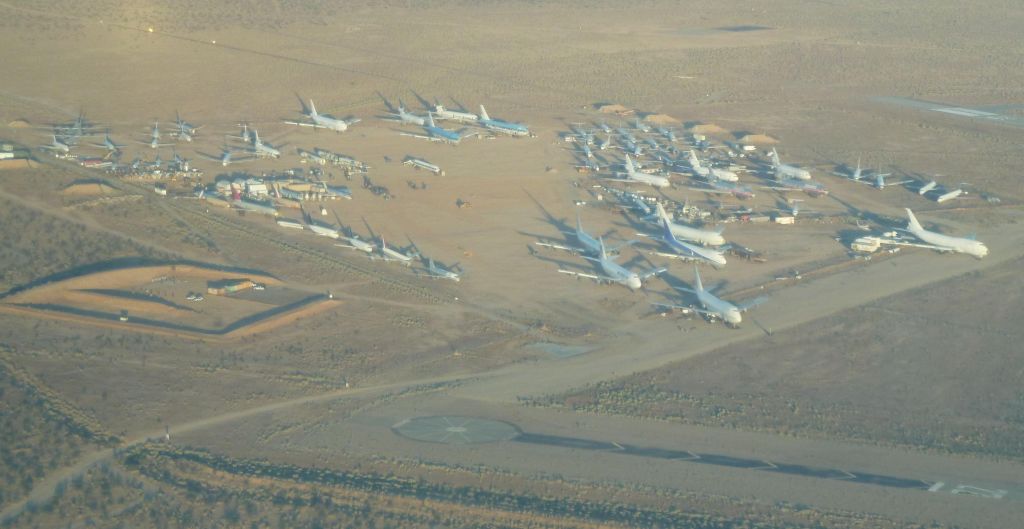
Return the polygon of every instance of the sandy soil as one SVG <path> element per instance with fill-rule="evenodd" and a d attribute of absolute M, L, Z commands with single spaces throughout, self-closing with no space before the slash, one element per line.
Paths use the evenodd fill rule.
<path fill-rule="evenodd" d="M 244 120 L 287 156 L 239 168 L 257 173 L 300 166 L 293 149 L 320 147 L 356 157 L 372 165 L 370 177 L 397 196 L 384 202 L 334 170 L 325 180 L 353 187 L 354 200 L 328 203 L 327 222 L 343 223 L 362 235 L 380 234 L 466 271 L 459 285 L 429 280 L 404 269 L 373 263 L 310 235 L 283 231 L 270 220 L 158 197 L 147 188 L 115 182 L 140 200 L 65 212 L 60 189 L 89 173 L 80 168 L 45 165 L 46 176 L 0 174 L 3 191 L 80 227 L 145 241 L 174 254 L 262 269 L 304 288 L 337 290 L 347 312 L 306 315 L 256 341 L 213 347 L 124 333 L 117 348 L 87 338 L 92 329 L 8 317 L 4 338 L 39 357 L 25 357 L 43 380 L 88 392 L 98 381 L 88 370 L 61 371 L 65 353 L 130 379 L 119 403 L 86 396 L 100 418 L 136 432 L 149 432 L 153 410 L 169 411 L 178 392 L 200 405 L 174 411 L 173 424 L 211 433 L 195 442 L 212 442 L 232 428 L 231 420 L 289 408 L 265 404 L 283 396 L 330 400 L 344 375 L 378 384 L 483 371 L 487 376 L 411 407 L 408 400 L 358 417 L 350 436 L 325 449 L 396 455 L 421 449 L 388 438 L 387 421 L 411 413 L 432 413 L 458 405 L 479 414 L 509 415 L 529 427 L 611 439 L 645 421 L 601 418 L 585 425 L 571 415 L 515 407 L 516 397 L 543 395 L 664 366 L 730 346 L 728 357 L 742 359 L 754 350 L 748 341 L 806 325 L 898 293 L 1020 262 L 1019 200 L 1024 199 L 1018 128 L 874 103 L 870 96 L 911 95 L 920 99 L 979 106 L 1022 103 L 1021 11 L 999 3 L 966 11 L 956 2 L 770 6 L 644 4 L 623 15 L 621 4 L 597 2 L 594 6 L 454 3 L 426 8 L 340 8 L 321 2 L 260 4 L 245 13 L 205 5 L 7 2 L 0 39 L 9 75 L 0 76 L 0 124 L 21 118 L 37 124 L 70 120 L 82 110 L 128 147 L 127 155 L 152 159 L 155 153 L 140 145 L 155 118 L 166 127 L 175 112 L 203 127 L 196 144 L 179 148 L 182 155 L 217 151 Z M 545 253 L 533 258 L 525 247 L 538 237 L 557 238 L 559 229 L 544 214 L 573 221 L 576 199 L 589 231 L 629 240 L 637 230 L 615 209 L 599 205 L 557 135 L 574 122 L 626 124 L 593 108 L 601 101 L 721 127 L 724 138 L 763 133 L 777 139 L 784 160 L 809 167 L 832 191 L 832 197 L 802 200 L 807 219 L 794 226 L 727 225 L 726 236 L 767 253 L 767 264 L 731 261 L 725 270 L 706 272 L 707 283 L 727 281 L 724 294 L 753 292 L 776 277 L 846 260 L 844 248 L 832 238 L 852 226 L 810 220 L 862 209 L 896 220 L 907 205 L 951 234 L 977 233 L 993 251 L 984 261 L 917 250 L 780 286 L 747 326 L 735 332 L 700 322 L 651 317 L 650 302 L 663 300 L 669 289 L 658 279 L 643 293 L 573 281 L 554 272 L 560 263 L 587 269 L 581 258 Z M 904 494 L 886 497 L 839 483 L 808 482 L 690 468 L 695 489 L 877 512 L 918 521 L 937 519 L 967 526 L 1002 527 L 1019 512 L 1019 501 L 980 506 L 971 498 Z M 1013 483 L 998 465 L 863 447 L 707 430 L 707 442 L 750 452 L 763 445 L 785 457 L 813 445 L 818 461 L 882 468 L 898 463 L 917 476 L 941 478 L 944 465 L 955 465 L 954 478 Z M 491 115 L 529 123 L 537 138 L 472 140 L 453 148 L 399 136 L 395 124 L 374 119 L 386 110 L 380 96 L 420 109 L 416 94 L 452 107 L 486 105 Z M 852 163 L 861 156 L 865 165 L 953 185 L 968 181 L 971 199 L 939 206 L 900 187 L 881 192 L 831 176 L 836 163 Z M 144 344 L 151 359 L 179 376 L 217 353 L 234 370 L 231 388 L 218 388 L 217 376 L 166 378 L 128 366 L 132 339 Z M 645 481 L 645 475 L 587 454 L 559 452 L 565 468 L 583 478 Z M 320 111 L 364 119 L 345 135 L 284 126 L 311 97 Z M 465 459 L 536 473 L 556 458 L 530 449 L 504 455 L 481 449 Z M 597 346 L 588 354 L 560 360 L 523 350 L 534 340 Z M 688 427 L 672 425 L 637 434 L 646 444 L 664 446 Z M 446 170 L 441 178 L 399 164 L 407 155 L 423 157 Z M 719 362 L 708 367 L 718 380 L 734 380 L 751 364 Z M 5 128 L 0 133 L 32 146 L 46 141 L 46 131 Z M 665 191 L 670 199 L 707 205 L 710 197 L 682 186 Z M 980 337 L 969 346 L 1005 351 L 1006 329 Z M 766 212 L 786 203 L 781 195 L 761 190 L 750 205 Z M 661 262 L 639 247 L 620 259 L 640 269 Z M 978 388 L 992 382 L 990 370 L 956 372 Z M 650 484 L 676 487 L 673 471 L 650 469 Z M 982 192 L 1000 196 L 1007 207 L 995 209 L 976 199 Z M 227 169 L 196 159 L 211 181 Z M 895 384 L 871 386 L 877 400 L 897 391 Z M 691 267 L 673 262 L 670 274 L 688 281 Z M 956 312 L 948 300 L 928 298 L 936 311 Z M 742 32 L 715 29 L 746 24 L 769 29 Z M 240 398 L 251 375 L 254 399 Z M 760 186 L 762 178 L 743 174 L 743 182 Z M 428 183 L 427 189 L 409 189 L 409 180 Z M 451 454 L 423 451 L 424 457 L 452 458 Z M 985 299 L 963 290 L 977 304 Z"/>

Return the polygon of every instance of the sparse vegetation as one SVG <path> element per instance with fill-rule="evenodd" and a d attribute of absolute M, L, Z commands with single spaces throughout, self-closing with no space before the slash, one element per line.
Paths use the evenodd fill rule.
<path fill-rule="evenodd" d="M 32 379 L 30 375 L 15 368 L 3 357 L 7 353 L 0 350 L 0 507 L 19 499 L 32 488 L 35 483 L 51 472 L 73 461 L 83 452 L 111 442 L 114 438 L 102 430 L 93 419 Z"/>
<path fill-rule="evenodd" d="M 13 287 L 72 268 L 122 257 L 134 257 L 157 258 L 163 256 L 150 248 L 116 236 L 91 230 L 80 224 L 75 224 L 4 199 L 0 199 L 0 225 L 17 229 L 0 229 L 0 270 L 4 271 L 0 279 L 0 293 Z"/>

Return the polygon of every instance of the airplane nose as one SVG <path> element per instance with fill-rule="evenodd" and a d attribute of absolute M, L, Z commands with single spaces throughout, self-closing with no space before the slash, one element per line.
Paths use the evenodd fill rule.
<path fill-rule="evenodd" d="M 639 290 L 642 286 L 641 281 L 639 277 L 631 277 L 627 283 L 627 287 L 631 290 Z"/>

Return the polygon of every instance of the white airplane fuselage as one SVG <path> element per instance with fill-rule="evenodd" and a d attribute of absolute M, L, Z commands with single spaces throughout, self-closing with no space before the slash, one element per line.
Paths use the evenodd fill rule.
<path fill-rule="evenodd" d="M 348 237 L 344 238 L 349 242 L 353 249 L 367 253 L 372 253 L 375 248 L 373 244 L 367 242 L 357 238 L 353 237 Z"/>
<path fill-rule="evenodd" d="M 983 243 L 974 239 L 951 236 L 930 231 L 923 228 L 916 219 L 911 210 L 907 209 L 909 219 L 908 230 L 917 238 L 926 243 L 951 252 L 968 254 L 980 259 L 986 256 L 989 252 L 987 246 Z"/>
<path fill-rule="evenodd" d="M 665 221 L 666 221 L 671 232 L 677 238 L 698 243 L 702 245 L 711 246 L 721 246 L 726 242 L 723 236 L 717 231 L 699 229 L 694 227 L 676 223 L 667 218 L 667 214 L 661 217 Z M 664 209 L 658 204 L 659 215 L 664 214 Z"/>
<path fill-rule="evenodd" d="M 699 302 L 708 312 L 713 313 L 729 325 L 736 326 L 742 322 L 742 315 L 739 309 L 734 305 L 717 297 L 713 294 L 703 289 L 695 290 Z"/>
<path fill-rule="evenodd" d="M 811 175 L 807 170 L 790 165 L 782 164 L 777 164 L 775 167 L 775 173 L 778 178 L 791 178 L 801 180 L 811 180 Z"/>
<path fill-rule="evenodd" d="M 308 224 L 310 230 L 314 233 L 318 235 L 328 237 L 333 239 L 337 239 L 341 237 L 340 231 L 334 228 L 325 226 L 315 223 Z"/>
<path fill-rule="evenodd" d="M 479 117 L 475 114 L 471 113 L 451 110 L 447 109 L 442 105 L 436 105 L 433 111 L 433 113 L 438 119 L 454 121 L 466 123 L 477 121 Z"/>
<path fill-rule="evenodd" d="M 698 244 L 713 247 L 719 247 L 725 244 L 725 238 L 721 233 L 707 229 L 701 229 L 683 224 L 677 224 L 671 221 L 668 228 L 672 230 L 672 234 L 679 238 L 686 240 L 691 240 Z"/>
<path fill-rule="evenodd" d="M 426 123 L 426 119 L 420 116 L 415 115 L 404 111 L 405 110 L 401 108 L 398 116 L 401 122 L 415 125 L 422 126 Z"/>
<path fill-rule="evenodd" d="M 643 286 L 639 275 L 626 269 L 622 266 L 607 258 L 599 260 L 600 267 L 605 274 L 614 281 L 623 285 L 632 290 L 638 290 Z"/>

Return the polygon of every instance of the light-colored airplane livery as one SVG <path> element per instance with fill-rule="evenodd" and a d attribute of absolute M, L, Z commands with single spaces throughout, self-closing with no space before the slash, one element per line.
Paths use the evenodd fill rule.
<path fill-rule="evenodd" d="M 279 158 L 281 154 L 280 150 L 271 146 L 261 140 L 257 130 L 253 128 L 252 132 L 253 138 L 252 151 L 256 156 L 261 157 Z"/>
<path fill-rule="evenodd" d="M 972 238 L 955 237 L 934 232 L 924 229 L 910 209 L 906 208 L 908 219 L 908 225 L 907 230 L 916 237 L 939 251 L 943 251 L 968 254 L 980 259 L 986 256 L 989 251 L 985 244 Z"/>
<path fill-rule="evenodd" d="M 811 176 L 810 172 L 804 169 L 788 164 L 782 164 L 775 148 L 773 148 L 772 151 L 771 159 L 774 171 L 777 178 L 786 177 L 801 180 L 810 180 Z"/>
<path fill-rule="evenodd" d="M 742 313 L 766 301 L 765 297 L 760 297 L 739 305 L 728 302 L 719 298 L 710 291 L 704 288 L 696 265 L 694 269 L 695 275 L 693 290 L 681 287 L 673 287 L 678 290 L 694 294 L 704 309 L 698 309 L 685 306 L 669 304 L 654 304 L 659 307 L 687 310 L 694 310 L 715 319 L 719 319 L 731 327 L 736 328 L 742 322 Z"/>
<path fill-rule="evenodd" d="M 534 243 L 538 246 L 568 251 L 580 254 L 596 256 L 600 255 L 601 247 L 599 240 L 588 233 L 583 229 L 580 216 L 577 213 L 577 221 L 575 231 L 569 231 L 563 230 L 563 234 L 573 237 L 579 244 L 579 246 L 570 246 L 540 241 Z M 614 253 L 623 246 L 631 244 L 636 241 L 628 241 L 622 245 L 608 250 L 609 252 Z"/>
<path fill-rule="evenodd" d="M 170 147 L 174 144 L 160 143 L 161 135 L 158 122 L 155 122 L 151 131 L 150 141 L 146 142 L 140 140 L 139 143 L 146 145 L 153 149 L 157 149 L 163 147 Z"/>
<path fill-rule="evenodd" d="M 914 180 L 905 180 L 897 182 L 887 182 L 885 179 L 891 175 L 891 173 L 876 173 L 872 175 L 865 175 L 862 169 L 860 157 L 858 159 L 857 164 L 852 174 L 834 173 L 840 176 L 843 176 L 855 182 L 871 186 L 879 190 L 883 190 L 888 185 L 900 185 L 912 182 Z"/>
<path fill-rule="evenodd" d="M 659 202 L 656 206 L 657 218 L 662 222 L 666 223 L 674 236 L 681 239 L 695 242 L 707 246 L 721 246 L 726 242 L 720 230 L 704 230 L 676 223 L 671 220 L 662 205 Z"/>
<path fill-rule="evenodd" d="M 661 176 L 644 173 L 637 170 L 630 156 L 627 153 L 625 161 L 625 169 L 624 178 L 611 178 L 607 179 L 624 183 L 632 183 L 645 184 L 657 188 L 669 187 L 671 184 L 668 178 Z"/>
<path fill-rule="evenodd" d="M 480 118 L 475 114 L 461 111 L 451 110 L 438 103 L 439 104 L 435 104 L 432 112 L 437 119 L 442 120 L 454 121 L 462 123 L 471 123 L 475 122 Z"/>
<path fill-rule="evenodd" d="M 608 254 L 603 242 L 603 238 L 598 237 L 599 252 L 597 257 L 583 256 L 588 260 L 597 263 L 604 275 L 599 275 L 560 269 L 559 272 L 577 277 L 592 279 L 599 282 L 616 283 L 624 286 L 633 291 L 641 289 L 643 280 L 668 270 L 664 267 L 650 270 L 641 274 L 633 272 L 618 264 Z"/>
<path fill-rule="evenodd" d="M 58 139 L 56 135 L 52 135 L 52 143 L 47 145 L 40 145 L 39 148 L 45 150 L 53 151 L 56 152 L 69 153 L 71 149 L 71 145 L 64 141 Z"/>
<path fill-rule="evenodd" d="M 416 115 L 407 111 L 403 102 L 399 99 L 399 105 L 397 109 L 397 112 L 393 113 L 394 119 L 402 123 L 413 124 L 413 125 L 422 126 L 427 122 L 425 117 Z"/>
<path fill-rule="evenodd" d="M 284 121 L 284 123 L 292 125 L 332 130 L 340 133 L 347 131 L 349 127 L 361 121 L 360 119 L 356 118 L 348 120 L 336 118 L 331 116 L 318 113 L 312 100 L 310 100 L 310 106 L 307 113 L 303 108 L 303 112 L 309 121 Z"/>
<path fill-rule="evenodd" d="M 483 105 L 480 105 L 480 114 L 478 120 L 479 125 L 489 130 L 508 135 L 515 136 L 530 136 L 530 129 L 524 125 L 501 120 L 493 119 L 489 117 Z"/>
<path fill-rule="evenodd" d="M 90 145 L 94 147 L 99 148 L 105 149 L 108 151 L 108 155 L 118 153 L 122 151 L 120 150 L 126 146 L 124 145 L 116 144 L 111 138 L 108 132 L 105 136 L 104 143 L 91 143 Z"/>
<path fill-rule="evenodd" d="M 712 167 L 705 167 L 696 155 L 695 151 L 690 149 L 688 161 L 695 175 L 704 178 L 714 178 L 728 182 L 738 182 L 739 178 L 735 172 L 723 169 Z"/>
<path fill-rule="evenodd" d="M 790 191 L 803 192 L 814 198 L 828 195 L 828 190 L 820 183 L 807 180 L 788 177 L 777 177 L 771 185 L 762 186 L 763 188 L 781 191 Z"/>
<path fill-rule="evenodd" d="M 219 156 L 216 156 L 200 152 L 196 153 L 198 157 L 208 160 L 218 162 L 223 166 L 226 167 L 233 163 L 245 162 L 254 160 L 256 158 L 252 156 L 234 156 L 234 150 L 226 146 L 225 146 Z"/>
<path fill-rule="evenodd" d="M 727 262 L 722 250 L 713 249 L 680 240 L 672 233 L 667 216 L 660 218 L 661 235 L 657 236 L 644 234 L 637 234 L 648 237 L 658 239 L 671 249 L 672 253 L 656 252 L 659 256 L 696 261 L 704 261 L 718 268 L 725 266 Z"/>
<path fill-rule="evenodd" d="M 436 125 L 432 113 L 428 113 L 426 122 L 422 127 L 425 134 L 419 134 L 402 132 L 401 135 L 425 139 L 432 141 L 439 141 L 451 144 L 456 145 L 465 137 L 472 134 L 464 135 L 460 132 L 448 130 Z"/>
<path fill-rule="evenodd" d="M 380 244 L 379 248 L 381 255 L 380 259 L 389 262 L 398 262 L 406 266 L 411 266 L 412 262 L 416 255 L 412 253 L 403 252 L 387 246 L 385 239 L 380 236 Z"/>
<path fill-rule="evenodd" d="M 427 273 L 433 277 L 443 279 L 447 279 L 456 282 L 460 282 L 461 278 L 460 274 L 452 270 L 447 269 L 435 263 L 433 259 L 428 259 Z"/>

